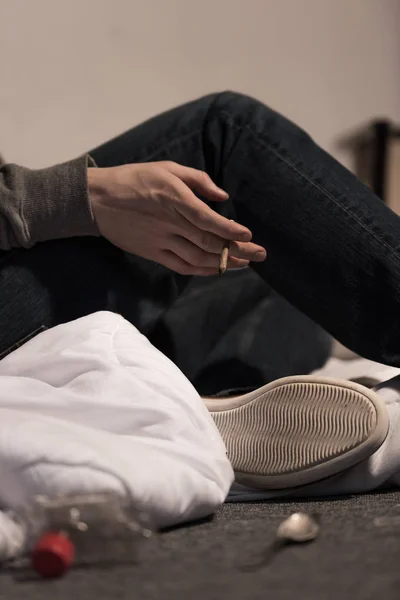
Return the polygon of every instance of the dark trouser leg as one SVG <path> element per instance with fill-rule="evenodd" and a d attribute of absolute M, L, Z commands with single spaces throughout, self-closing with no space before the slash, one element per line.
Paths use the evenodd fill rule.
<path fill-rule="evenodd" d="M 307 135 L 294 125 L 258 102 L 235 94 L 226 94 L 219 97 L 213 108 L 214 119 L 209 118 L 209 134 L 206 139 L 223 139 L 223 156 L 219 163 L 218 183 L 227 188 L 231 195 L 235 218 L 252 229 L 255 241 L 265 244 L 268 251 L 268 261 L 255 267 L 256 271 L 288 300 L 350 348 L 369 358 L 395 365 L 400 364 L 400 261 L 399 257 L 400 235 L 400 219 L 349 172 L 313 143 Z"/>
<path fill-rule="evenodd" d="M 174 278 L 165 270 L 152 264 L 150 269 L 145 261 L 138 261 L 133 265 L 131 259 L 103 239 L 95 238 L 83 238 L 54 241 L 38 244 L 31 249 L 0 253 L 0 357 L 22 339 L 43 326 L 47 328 L 101 310 L 108 310 L 122 314 L 144 332 L 150 331 L 155 322 L 176 297 L 178 293 Z"/>
<path fill-rule="evenodd" d="M 195 278 L 182 295 L 160 321 L 150 338 L 174 360 L 193 383 L 200 394 L 206 396 L 221 392 L 253 389 L 278 378 L 290 375 L 305 374 L 323 365 L 330 353 L 331 339 L 324 331 L 270 288 L 251 268 L 245 271 L 231 271 L 229 275 L 222 278 Z"/>

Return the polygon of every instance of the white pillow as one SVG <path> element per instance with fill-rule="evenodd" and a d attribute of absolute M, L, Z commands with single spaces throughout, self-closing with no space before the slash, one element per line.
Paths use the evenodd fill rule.
<path fill-rule="evenodd" d="M 35 495 L 78 494 L 108 490 L 123 495 L 127 490 L 138 508 L 147 511 L 156 526 L 163 527 L 206 516 L 214 511 L 225 500 L 234 477 L 223 442 L 213 421 L 197 392 L 176 366 L 153 346 L 138 330 L 119 315 L 107 312 L 100 312 L 43 332 L 0 362 L 0 506 L 5 509 L 15 507 Z M 13 551 L 7 542 L 7 518 L 0 518 L 0 556 Z"/>

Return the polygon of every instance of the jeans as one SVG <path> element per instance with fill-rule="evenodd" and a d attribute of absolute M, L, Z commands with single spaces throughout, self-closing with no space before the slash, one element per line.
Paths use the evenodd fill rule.
<path fill-rule="evenodd" d="M 101 238 L 77 238 L 40 243 L 30 250 L 18 249 L 0 254 L 0 353 L 43 326 L 47 327 L 104 309 L 121 313 L 182 368 L 203 395 L 234 387 L 253 387 L 280 376 L 309 372 L 321 366 L 330 352 L 330 334 L 351 349 L 368 358 L 393 365 L 400 365 L 399 323 L 400 277 L 400 219 L 354 176 L 314 143 L 304 131 L 257 100 L 230 91 L 206 96 L 147 121 L 90 153 L 100 167 L 166 159 L 207 171 L 216 183 L 230 193 L 229 201 L 211 207 L 250 228 L 255 242 L 267 247 L 267 261 L 220 278 L 194 279 L 178 275 L 161 266 L 125 253 Z"/>

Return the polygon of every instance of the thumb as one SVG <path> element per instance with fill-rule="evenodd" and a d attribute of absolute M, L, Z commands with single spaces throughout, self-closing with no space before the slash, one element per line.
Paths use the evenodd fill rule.
<path fill-rule="evenodd" d="M 214 183 L 211 178 L 206 172 L 189 167 L 183 166 L 176 163 L 168 163 L 167 170 L 183 181 L 191 190 L 196 192 L 211 201 L 225 201 L 229 198 L 229 194 Z"/>

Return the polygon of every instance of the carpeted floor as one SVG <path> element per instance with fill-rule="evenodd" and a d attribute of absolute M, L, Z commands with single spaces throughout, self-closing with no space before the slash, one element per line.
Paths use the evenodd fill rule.
<path fill-rule="evenodd" d="M 212 521 L 174 530 L 156 537 L 143 549 L 140 562 L 136 565 L 103 570 L 75 570 L 63 579 L 55 582 L 15 581 L 11 575 L 0 572 L 0 598 L 11 600 L 68 600 L 75 599 L 108 600 L 220 600 L 226 598 L 230 600 L 300 599 L 315 600 L 398 600 L 400 593 L 400 492 L 383 493 L 314 502 L 297 502 L 224 505 Z M 321 534 L 317 540 L 307 545 L 287 547 L 276 554 L 269 564 L 259 567 L 254 566 L 267 554 L 276 529 L 282 518 L 299 509 L 318 514 L 321 522 Z"/>

